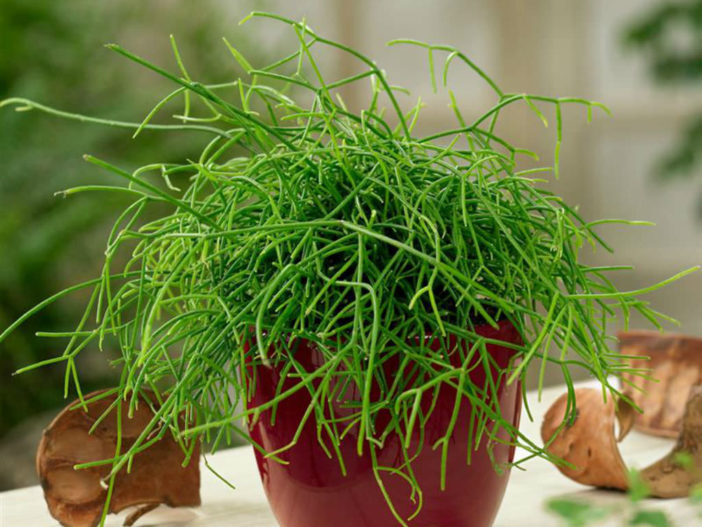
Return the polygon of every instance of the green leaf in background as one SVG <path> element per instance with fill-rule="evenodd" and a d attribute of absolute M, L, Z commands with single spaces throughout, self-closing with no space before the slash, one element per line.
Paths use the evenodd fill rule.
<path fill-rule="evenodd" d="M 558 498 L 547 501 L 546 506 L 547 510 L 558 517 L 569 527 L 584 527 L 604 519 L 612 514 L 613 509 L 609 507 L 604 507 L 590 504 L 585 501 L 563 498 Z"/>
<path fill-rule="evenodd" d="M 687 470 L 691 470 L 695 467 L 694 461 L 694 457 L 688 452 L 677 452 L 674 457 L 674 462 L 682 468 Z"/>
<path fill-rule="evenodd" d="M 690 495 L 690 500 L 694 503 L 700 505 L 702 505 L 702 484 L 696 484 L 692 489 Z"/>
<path fill-rule="evenodd" d="M 629 473 L 629 488 L 628 495 L 630 502 L 637 503 L 646 498 L 650 495 L 650 489 L 642 479 L 638 470 L 632 469 Z"/>
<path fill-rule="evenodd" d="M 628 525 L 635 526 L 666 527 L 672 527 L 673 524 L 669 521 L 665 513 L 660 510 L 637 510 L 630 520 Z"/>
<path fill-rule="evenodd" d="M 698 86 L 702 80 L 702 0 L 678 0 L 674 2 L 666 1 L 659 1 L 652 4 L 641 2 L 647 9 L 626 27 L 624 33 L 625 44 L 638 52 L 645 58 L 652 78 L 663 86 Z M 672 147 L 658 161 L 654 173 L 662 180 L 686 178 L 701 174 L 699 170 L 702 166 L 702 108 L 695 112 L 691 112 Z"/>

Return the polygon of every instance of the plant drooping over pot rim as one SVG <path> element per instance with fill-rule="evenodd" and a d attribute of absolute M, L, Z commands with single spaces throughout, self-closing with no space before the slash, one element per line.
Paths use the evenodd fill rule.
<path fill-rule="evenodd" d="M 488 340 L 476 336 L 475 327 L 507 320 L 519 330 L 526 344 L 514 347 L 520 359 L 507 374 L 510 382 L 523 378 L 531 364 L 538 363 L 540 384 L 547 361 L 559 365 L 572 396 L 571 368 L 585 368 L 610 391 L 616 391 L 608 379 L 625 369 L 619 356 L 609 348 L 606 324 L 619 310 L 626 320 L 636 310 L 658 327 L 660 316 L 639 296 L 689 273 L 691 269 L 647 289 L 621 293 L 608 277 L 629 267 L 588 267 L 577 260 L 583 244 L 608 248 L 588 222 L 531 176 L 552 171 L 558 177 L 562 106 L 580 104 L 590 113 L 601 104 L 581 99 L 504 93 L 479 67 L 457 49 L 411 41 L 391 42 L 419 46 L 428 56 L 432 85 L 446 90 L 457 125 L 426 137 L 415 133 L 422 103 L 404 110 L 397 98 L 404 95 L 374 62 L 357 51 L 318 35 L 304 23 L 265 13 L 251 14 L 288 25 L 300 44 L 296 50 L 266 67 L 254 68 L 231 44 L 225 42 L 244 75 L 228 84 L 207 85 L 191 79 L 173 42 L 180 73 L 175 75 L 113 44 L 108 47 L 174 82 L 175 87 L 140 124 L 108 121 L 58 111 L 21 98 L 2 102 L 74 119 L 136 129 L 135 136 L 148 130 L 190 133 L 208 138 L 200 157 L 180 164 L 158 162 L 130 171 L 87 155 L 85 160 L 125 179 L 125 186 L 87 186 L 65 190 L 63 196 L 94 190 L 125 193 L 133 197 L 108 235 L 104 267 L 99 277 L 59 292 L 28 312 L 1 335 L 0 340 L 39 309 L 77 290 L 91 291 L 85 313 L 74 331 L 40 334 L 69 340 L 63 354 L 23 369 L 65 362 L 67 393 L 71 384 L 82 395 L 75 359 L 83 350 L 117 344 L 121 356 L 112 363 L 122 374 L 113 392 L 135 405 L 141 392 L 152 391 L 161 403 L 154 419 L 137 441 L 110 461 L 118 472 L 155 437 L 171 432 L 178 437 L 202 436 L 216 449 L 241 431 L 236 425 L 243 418 L 254 419 L 299 389 L 309 390 L 313 403 L 307 418 L 316 420 L 320 442 L 333 456 L 346 428 L 359 426 L 358 454 L 380 447 L 391 431 L 408 440 L 427 415 L 418 415 L 418 400 L 445 385 L 453 387 L 479 413 L 473 443 L 508 438 L 534 455 L 549 455 L 502 417 L 493 385 L 473 386 L 450 361 L 445 345 L 438 351 L 409 343 L 428 335 L 451 335 L 465 343 L 454 352 L 471 354 L 489 366 Z M 500 114 L 511 104 L 526 104 L 546 125 L 545 106 L 555 108 L 556 139 L 554 167 L 518 171 L 517 154 L 534 154 L 514 146 L 495 133 Z M 491 88 L 497 102 L 476 119 L 463 116 L 448 85 L 449 72 L 456 67 L 469 68 Z M 264 407 L 248 408 L 254 381 L 246 364 L 284 363 L 284 372 L 301 380 L 294 390 L 281 391 Z M 329 80 L 322 75 L 317 52 L 323 49 L 350 54 L 362 69 L 351 77 Z M 297 337 L 314 342 L 327 361 L 312 373 L 299 367 L 291 350 Z M 352 386 L 360 394 L 357 406 L 342 420 L 328 416 L 340 386 Z M 360 113 L 348 109 L 338 91 L 353 84 L 370 86 L 368 102 Z M 182 96 L 186 105 L 176 124 L 151 124 L 157 113 Z M 397 374 L 389 379 L 383 367 L 390 359 L 398 362 Z M 390 416 L 382 430 L 375 426 L 380 413 Z M 562 349 L 559 357 L 545 354 L 552 345 Z M 170 211 L 153 219 L 151 208 Z M 564 419 L 572 419 L 574 406 L 568 406 Z M 417 486 L 410 469 L 406 481 Z"/>

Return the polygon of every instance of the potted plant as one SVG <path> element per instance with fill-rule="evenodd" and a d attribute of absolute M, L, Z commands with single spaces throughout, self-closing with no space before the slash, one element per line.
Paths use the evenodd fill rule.
<path fill-rule="evenodd" d="M 226 43 L 244 74 L 229 84 L 207 85 L 191 79 L 174 45 L 180 73 L 172 73 L 112 44 L 110 48 L 172 81 L 175 87 L 139 125 L 91 119 L 104 124 L 180 133 L 207 138 L 200 157 L 179 163 L 156 162 L 132 171 L 87 155 L 85 160 L 124 179 L 126 185 L 67 189 L 63 195 L 92 190 L 126 193 L 133 198 L 109 233 L 101 275 L 53 296 L 13 324 L 0 339 L 43 306 L 82 288 L 90 291 L 86 311 L 75 330 L 54 336 L 69 339 L 64 353 L 29 368 L 63 362 L 76 392 L 81 394 L 75 359 L 83 350 L 116 347 L 120 380 L 113 392 L 134 403 L 146 391 L 160 401 L 159 409 L 139 440 L 114 455 L 112 473 L 123 470 L 154 434 L 201 439 L 214 451 L 237 433 L 251 440 L 271 506 L 282 527 L 487 526 L 494 520 L 518 444 L 531 456 L 548 454 L 518 430 L 525 372 L 535 367 L 541 384 L 547 361 L 561 366 L 566 384 L 572 390 L 571 369 L 583 367 L 611 391 L 610 377 L 623 369 L 618 355 L 610 350 L 605 324 L 619 310 L 640 312 L 656 325 L 660 316 L 638 296 L 671 280 L 641 291 L 619 292 L 607 275 L 624 267 L 588 267 L 577 258 L 583 244 L 604 245 L 594 227 L 532 176 L 558 170 L 563 105 L 582 104 L 588 113 L 602 105 L 587 100 L 506 93 L 464 54 L 454 48 L 407 41 L 428 55 L 433 87 L 446 90 L 457 123 L 429 136 L 414 133 L 422 103 L 406 108 L 398 100 L 402 92 L 369 57 L 313 32 L 307 25 L 275 15 L 254 13 L 288 26 L 300 45 L 269 66 L 254 68 L 230 43 Z M 518 155 L 531 153 L 510 144 L 496 133 L 500 114 L 512 104 L 526 104 L 544 123 L 546 106 L 554 107 L 557 136 L 554 167 L 518 170 Z M 478 117 L 463 116 L 447 82 L 454 67 L 468 67 L 493 90 L 497 102 Z M 328 80 L 318 62 L 319 51 L 351 54 L 361 69 L 351 77 Z M 367 88 L 368 101 L 360 111 L 348 108 L 338 94 L 352 84 Z M 176 124 L 152 124 L 153 116 L 181 96 L 186 104 Z M 58 112 L 24 99 L 11 99 L 22 108 Z M 439 76 L 434 71 L 438 58 L 444 59 Z M 546 353 L 554 345 L 561 355 Z"/>

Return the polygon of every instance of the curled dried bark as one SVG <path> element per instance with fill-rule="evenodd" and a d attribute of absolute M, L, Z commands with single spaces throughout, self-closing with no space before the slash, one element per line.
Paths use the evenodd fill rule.
<path fill-rule="evenodd" d="M 111 469 L 110 464 L 76 470 L 74 465 L 108 459 L 115 456 L 118 434 L 118 422 L 116 406 L 102 418 L 117 396 L 111 395 L 87 404 L 87 410 L 77 406 L 78 400 L 63 409 L 45 431 L 38 448 L 36 461 L 38 473 L 50 513 L 65 527 L 93 527 L 99 523 L 107 496 L 106 479 Z M 196 506 L 200 504 L 199 445 L 194 445 L 194 451 L 188 464 L 183 468 L 186 457 L 181 446 L 168 433 L 145 451 L 135 456 L 130 471 L 122 470 L 116 475 L 109 512 L 116 513 L 131 507 L 139 507 L 127 520 L 127 526 L 160 504 L 176 507 L 183 506 Z M 132 416 L 128 418 L 128 402 L 121 401 L 121 438 L 123 451 L 131 446 L 153 417 L 153 412 L 145 399 L 140 398 L 140 402 Z M 85 397 L 90 399 L 103 393 L 96 392 Z M 89 430 L 96 425 L 92 434 Z"/>
<path fill-rule="evenodd" d="M 651 370 L 646 378 L 628 373 L 623 374 L 624 382 L 622 392 L 641 408 L 644 413 L 637 413 L 635 420 L 635 427 L 642 432 L 672 438 L 678 437 L 682 429 L 682 421 L 685 405 L 695 385 L 702 383 L 702 339 L 674 334 L 663 335 L 657 332 L 647 331 L 635 331 L 619 333 L 620 351 L 623 355 L 632 357 L 625 359 L 631 367 L 640 370 Z"/>
<path fill-rule="evenodd" d="M 541 434 L 549 452 L 568 464 L 556 466 L 563 474 L 579 483 L 598 487 L 625 490 L 629 488 L 627 467 L 621 456 L 615 436 L 615 419 L 619 420 L 620 426 L 619 441 L 625 436 L 633 421 L 633 412 L 631 407 L 621 401 L 616 405 L 611 397 L 604 401 L 601 391 L 593 389 L 577 389 L 575 393 L 576 416 L 573 424 L 562 426 L 567 404 L 567 394 L 562 395 L 549 409 L 545 415 Z M 702 482 L 702 388 L 695 388 L 687 402 L 682 420 L 682 431 L 674 448 L 668 455 L 641 471 L 641 479 L 647 486 L 651 496 L 663 498 L 683 497 L 689 495 L 692 486 Z M 691 458 L 691 466 L 687 467 L 680 464 L 678 456 L 683 453 Z"/>
<path fill-rule="evenodd" d="M 570 465 L 557 465 L 558 469 L 566 476 L 580 483 L 587 485 L 625 490 L 628 484 L 626 465 L 621 457 L 615 436 L 615 420 L 618 414 L 613 400 L 609 397 L 605 403 L 601 392 L 593 389 L 575 389 L 576 415 L 574 422 L 563 424 L 568 402 L 567 393 L 558 398 L 545 414 L 541 430 L 541 434 L 549 452 Z M 630 416 L 631 412 L 627 411 L 618 415 Z M 628 432 L 627 426 L 620 426 L 620 430 Z M 625 419 L 630 428 L 631 418 Z"/>
<path fill-rule="evenodd" d="M 641 473 L 642 480 L 647 484 L 653 496 L 664 498 L 674 498 L 688 496 L 692 487 L 697 484 L 702 483 L 702 431 L 702 388 L 696 387 L 692 392 L 685 409 L 682 421 L 682 431 L 672 451 L 663 458 L 645 469 Z M 678 459 L 679 454 L 690 456 L 691 466 L 687 467 L 681 465 Z"/>

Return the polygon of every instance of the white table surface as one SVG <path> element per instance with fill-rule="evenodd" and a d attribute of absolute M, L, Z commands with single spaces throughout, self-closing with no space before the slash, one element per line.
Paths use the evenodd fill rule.
<path fill-rule="evenodd" d="M 202 507 L 192 509 L 170 509 L 165 506 L 147 514 L 136 523 L 143 527 L 229 527 L 234 525 L 245 527 L 276 527 L 277 523 L 269 510 L 256 469 L 253 453 L 250 447 L 242 447 L 220 452 L 208 458 L 212 467 L 238 487 L 233 491 L 202 465 Z M 622 493 L 594 490 L 579 485 L 564 477 L 549 463 L 540 459 L 533 459 L 526 463 L 525 470 L 513 470 L 504 500 L 497 518 L 494 527 L 556 527 L 560 524 L 555 517 L 544 512 L 544 500 L 555 497 L 581 498 L 598 504 L 626 508 L 626 498 Z M 0 527 L 54 527 L 59 524 L 51 518 L 46 508 L 40 487 L 34 486 L 0 493 Z M 624 458 L 630 466 L 640 468 L 661 457 L 670 450 L 674 441 L 647 436 L 633 430 L 620 446 Z M 677 527 L 702 526 L 702 520 L 685 499 L 670 500 L 646 500 L 643 506 L 664 510 Z M 561 386 L 543 390 L 542 401 L 538 403 L 536 393 L 528 393 L 534 421 L 530 423 L 524 414 L 521 429 L 537 441 L 542 414 L 564 390 Z M 106 525 L 112 527 L 121 526 L 125 514 L 110 517 Z M 622 525 L 621 521 L 609 521 L 598 525 L 612 527 Z"/>

